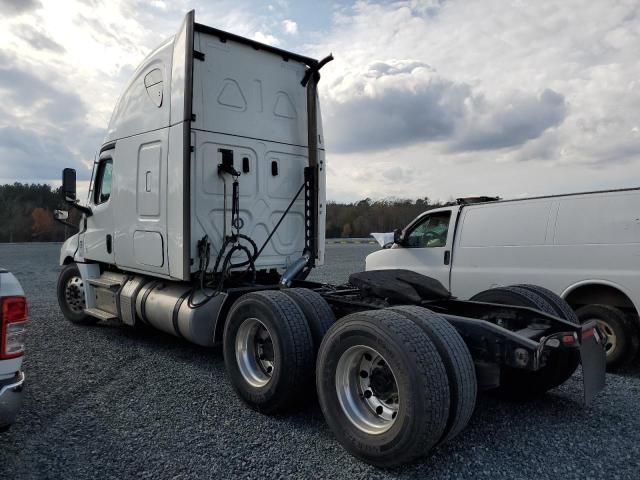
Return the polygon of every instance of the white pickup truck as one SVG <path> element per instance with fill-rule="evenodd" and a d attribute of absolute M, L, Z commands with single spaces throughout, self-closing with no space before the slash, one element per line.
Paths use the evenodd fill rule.
<path fill-rule="evenodd" d="M 22 358 L 24 354 L 24 341 L 25 325 L 27 318 L 27 306 L 23 291 L 18 281 L 13 274 L 4 269 L 0 268 L 0 431 L 9 427 L 15 420 L 22 401 L 22 389 L 25 377 L 22 371 Z"/>
<path fill-rule="evenodd" d="M 503 299 L 473 296 L 487 289 L 500 286 L 526 283 L 543 286 L 559 295 L 569 303 L 581 321 L 596 319 L 608 336 L 607 363 L 609 367 L 615 367 L 633 359 L 638 349 L 638 314 L 640 307 L 640 188 L 501 201 L 483 197 L 477 199 L 460 199 L 457 205 L 428 211 L 419 216 L 396 235 L 392 246 L 370 254 L 366 260 L 366 270 L 391 269 L 408 269 L 437 279 L 459 298 L 498 302 Z"/>

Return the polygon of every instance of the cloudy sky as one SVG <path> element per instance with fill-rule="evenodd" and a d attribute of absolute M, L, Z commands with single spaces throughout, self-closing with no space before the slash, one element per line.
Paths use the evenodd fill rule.
<path fill-rule="evenodd" d="M 317 1 L 271 0 L 188 1 L 176 0 L 0 0 L 0 182 L 56 182 L 63 166 L 74 166 L 86 181 L 96 149 L 101 143 L 114 103 L 134 69 L 152 48 L 174 33 L 188 9 L 195 8 L 197 21 L 319 59 L 332 51 L 336 59 L 324 69 L 320 88 L 329 168 L 329 199 L 338 200 L 390 197 L 447 199 L 464 195 L 493 194 L 510 197 L 640 185 L 640 0 L 512 1 L 499 0 Z"/>

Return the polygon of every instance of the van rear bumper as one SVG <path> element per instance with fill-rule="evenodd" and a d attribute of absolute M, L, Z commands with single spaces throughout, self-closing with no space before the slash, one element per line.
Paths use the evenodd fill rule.
<path fill-rule="evenodd" d="M 0 428 L 6 427 L 14 423 L 21 405 L 23 396 L 23 388 L 25 380 L 25 376 L 23 372 L 18 372 L 15 377 L 6 380 L 0 381 Z"/>

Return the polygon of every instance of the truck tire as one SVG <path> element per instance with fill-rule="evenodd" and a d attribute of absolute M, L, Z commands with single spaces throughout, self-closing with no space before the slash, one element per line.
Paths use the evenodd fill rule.
<path fill-rule="evenodd" d="M 507 396 L 512 398 L 525 399 L 542 395 L 547 391 L 564 383 L 575 371 L 579 362 L 579 352 L 555 351 L 549 355 L 547 364 L 539 370 L 534 372 L 510 367 L 502 366 L 499 391 Z M 500 287 L 487 290 L 474 295 L 470 300 L 516 306 L 534 308 L 546 313 L 574 322 L 573 318 L 566 318 L 557 311 L 551 303 L 538 293 L 520 286 Z"/>
<path fill-rule="evenodd" d="M 638 330 L 636 326 L 623 312 L 616 308 L 608 305 L 601 304 L 585 305 L 578 309 L 576 313 L 579 321 L 583 323 L 590 320 L 596 320 L 599 326 L 608 337 L 606 347 L 606 360 L 608 369 L 614 369 L 623 365 L 634 359 L 638 351 Z"/>
<path fill-rule="evenodd" d="M 555 311 L 557 316 L 576 324 L 580 323 L 576 314 L 569 304 L 561 297 L 549 289 L 537 285 L 523 284 L 515 285 L 513 287 L 525 289 L 536 293 L 549 303 Z"/>
<path fill-rule="evenodd" d="M 83 325 L 93 325 L 99 320 L 84 313 L 86 306 L 83 281 L 76 263 L 70 263 L 63 267 L 59 275 L 57 283 L 57 297 L 60 308 L 64 316 L 73 323 Z"/>
<path fill-rule="evenodd" d="M 324 336 L 333 323 L 335 323 L 335 316 L 331 308 L 324 298 L 316 292 L 305 288 L 289 288 L 281 291 L 294 300 L 303 312 L 309 326 L 314 343 L 316 353 L 320 345 Z"/>
<path fill-rule="evenodd" d="M 313 340 L 303 312 L 290 297 L 279 291 L 259 291 L 243 295 L 233 304 L 229 312 L 223 334 L 223 350 L 226 369 L 233 387 L 237 393 L 249 406 L 263 413 L 270 414 L 282 411 L 303 398 L 306 391 L 310 390 L 314 380 L 314 353 Z"/>
<path fill-rule="evenodd" d="M 435 346 L 442 360 L 447 372 L 450 391 L 450 407 L 448 421 L 440 443 L 446 442 L 454 438 L 465 428 L 473 413 L 475 406 L 477 394 L 477 381 L 473 359 L 464 341 L 456 329 L 443 317 L 425 308 L 416 306 L 397 306 L 388 309 L 399 313 L 412 321 L 422 329 L 429 337 Z"/>
<path fill-rule="evenodd" d="M 316 383 L 319 402 L 326 421 L 340 443 L 353 455 L 370 464 L 381 467 L 394 467 L 413 460 L 425 454 L 439 442 L 446 428 L 449 411 L 449 388 L 445 366 L 433 342 L 415 323 L 399 313 L 387 310 L 376 310 L 351 314 L 337 321 L 325 335 L 319 350 L 316 374 Z"/>

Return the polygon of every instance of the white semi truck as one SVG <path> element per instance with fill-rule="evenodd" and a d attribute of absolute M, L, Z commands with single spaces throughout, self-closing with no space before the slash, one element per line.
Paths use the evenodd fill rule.
<path fill-rule="evenodd" d="M 473 412 L 478 389 L 495 389 L 512 396 L 536 396 L 566 381 L 582 361 L 585 401 L 589 401 L 604 385 L 604 338 L 593 321 L 580 326 L 562 299 L 534 286 L 513 288 L 521 303 L 510 305 L 456 300 L 438 281 L 402 269 L 353 273 L 347 285 L 329 285 L 305 281 L 307 273 L 324 259 L 325 195 L 325 153 L 316 89 L 320 69 L 331 57 L 317 61 L 196 23 L 193 11 L 187 14 L 177 34 L 149 55 L 135 73 L 116 106 L 97 159 L 86 206 L 76 200 L 75 170 L 63 171 L 63 193 L 71 206 L 83 212 L 78 234 L 68 239 L 61 249 L 58 294 L 61 311 L 72 322 L 83 325 L 111 319 L 133 327 L 145 324 L 204 346 L 222 345 L 228 377 L 239 397 L 254 409 L 270 415 L 311 397 L 315 387 L 325 419 L 341 444 L 351 453 L 373 465 L 392 466 L 411 461 L 461 432 Z"/>

